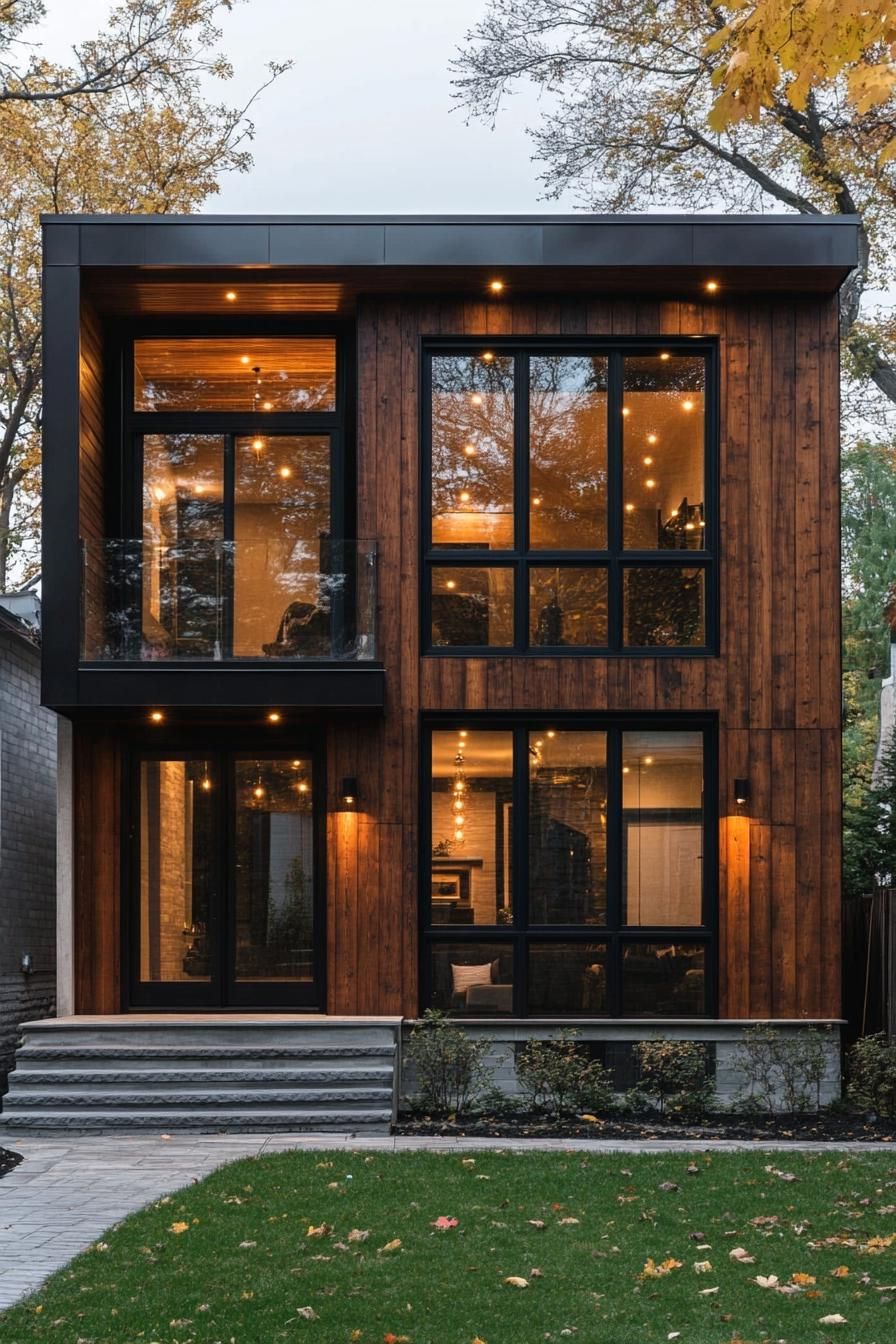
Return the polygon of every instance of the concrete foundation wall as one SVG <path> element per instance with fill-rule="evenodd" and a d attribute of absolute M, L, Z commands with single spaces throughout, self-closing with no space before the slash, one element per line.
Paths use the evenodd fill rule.
<path fill-rule="evenodd" d="M 674 1040 L 693 1040 L 706 1043 L 715 1059 L 716 1097 L 721 1104 L 730 1104 L 746 1081 L 736 1066 L 735 1051 L 744 1031 L 755 1023 L 740 1021 L 708 1021 L 703 1023 L 592 1021 L 539 1023 L 535 1022 L 502 1023 L 496 1022 L 459 1023 L 475 1038 L 486 1037 L 492 1043 L 485 1062 L 492 1073 L 492 1085 L 509 1095 L 521 1094 L 514 1067 L 514 1052 L 531 1039 L 550 1039 L 561 1026 L 576 1027 L 580 1040 L 607 1043 L 631 1043 L 663 1037 Z M 824 1106 L 838 1099 L 841 1093 L 840 1023 L 783 1021 L 768 1023 L 785 1037 L 792 1037 L 813 1026 L 825 1031 L 827 1067 L 821 1090 L 821 1101 Z M 404 1025 L 400 1095 L 400 1105 L 405 1108 L 416 1091 L 414 1069 L 407 1053 L 407 1043 L 413 1024 L 408 1022 Z"/>

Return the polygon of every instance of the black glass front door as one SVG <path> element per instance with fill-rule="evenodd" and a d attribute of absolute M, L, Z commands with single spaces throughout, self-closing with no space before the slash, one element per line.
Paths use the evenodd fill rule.
<path fill-rule="evenodd" d="M 127 860 L 131 892 L 126 940 L 130 973 L 129 1007 L 321 1007 L 320 953 L 322 938 L 313 758 L 309 753 L 257 756 L 237 752 L 140 754 L 131 772 L 128 800 L 130 819 Z"/>

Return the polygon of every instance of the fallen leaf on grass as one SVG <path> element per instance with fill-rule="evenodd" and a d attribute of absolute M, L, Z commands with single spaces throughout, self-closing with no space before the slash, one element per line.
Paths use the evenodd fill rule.
<path fill-rule="evenodd" d="M 750 1264 L 755 1263 L 755 1257 L 749 1254 L 745 1248 L 741 1247 L 735 1247 L 729 1253 L 729 1258 L 743 1264 Z"/>
<path fill-rule="evenodd" d="M 543 1277 L 543 1271 L 537 1267 L 533 1267 L 530 1271 L 529 1275 L 530 1279 Z"/>
<path fill-rule="evenodd" d="M 850 1272 L 848 1266 L 844 1265 L 840 1265 L 831 1271 L 831 1276 L 837 1278 L 844 1278 L 848 1277 Z"/>
<path fill-rule="evenodd" d="M 809 1274 L 800 1272 L 796 1272 L 791 1275 L 791 1282 L 800 1286 L 807 1286 L 816 1284 L 816 1278 Z"/>
<path fill-rule="evenodd" d="M 764 1169 L 766 1173 L 771 1174 L 786 1182 L 794 1182 L 799 1179 L 794 1173 L 781 1170 L 771 1165 L 766 1165 Z"/>
<path fill-rule="evenodd" d="M 825 1325 L 839 1325 L 848 1323 L 845 1317 L 838 1313 L 835 1313 L 819 1318 L 819 1323 Z"/>
<path fill-rule="evenodd" d="M 363 1242 L 367 1240 L 370 1235 L 370 1231 L 354 1228 L 349 1233 L 347 1239 L 349 1243 Z"/>
<path fill-rule="evenodd" d="M 503 1281 L 506 1286 L 510 1286 L 519 1289 L 526 1289 L 529 1287 L 529 1283 L 527 1279 L 517 1276 L 508 1276 Z"/>
<path fill-rule="evenodd" d="M 383 1336 L 384 1344 L 410 1344 L 409 1337 L 404 1335 L 397 1335 L 391 1332 L 388 1332 Z"/>
<path fill-rule="evenodd" d="M 712 1268 L 711 1262 L 707 1260 L 694 1262 L 693 1267 L 695 1272 L 699 1274 L 711 1272 Z"/>
<path fill-rule="evenodd" d="M 326 1222 L 318 1226 L 309 1226 L 306 1233 L 306 1238 L 322 1238 L 328 1236 L 332 1229 Z"/>
<path fill-rule="evenodd" d="M 257 1247 L 257 1242 L 252 1240 L 243 1240 L 238 1247 L 240 1249 L 251 1249 Z M 178 1228 L 178 1230 L 182 1230 L 182 1228 Z"/>
<path fill-rule="evenodd" d="M 304 1306 L 295 1308 L 297 1317 L 308 1320 L 316 1320 L 320 1319 L 318 1313 L 310 1306 Z"/>
<path fill-rule="evenodd" d="M 379 1253 L 391 1253 L 401 1248 L 402 1244 L 401 1239 L 396 1238 L 390 1241 L 380 1248 L 379 1249 Z"/>
<path fill-rule="evenodd" d="M 680 1187 L 677 1183 L 670 1181 L 662 1181 L 658 1188 L 663 1191 L 668 1193 L 680 1191 Z"/>
<path fill-rule="evenodd" d="M 558 1226 L 577 1225 L 580 1223 L 579 1218 L 568 1216 L 558 1220 Z"/>
<path fill-rule="evenodd" d="M 170 1231 L 175 1234 L 181 1234 L 189 1229 L 189 1222 L 179 1221 L 174 1223 L 170 1227 Z"/>
<path fill-rule="evenodd" d="M 648 1258 L 639 1277 L 643 1279 L 648 1279 L 662 1277 L 669 1274 L 674 1270 L 682 1267 L 682 1262 L 673 1258 L 669 1258 L 657 1265 L 652 1258 Z"/>
<path fill-rule="evenodd" d="M 440 1230 L 447 1230 L 452 1229 L 458 1226 L 458 1221 L 455 1217 L 440 1216 L 429 1225 Z"/>
<path fill-rule="evenodd" d="M 707 1296 L 716 1294 L 720 1291 L 718 1285 L 710 1288 L 699 1290 L 699 1295 L 703 1296 Z"/>
<path fill-rule="evenodd" d="M 539 1219 L 528 1219 L 528 1224 L 532 1226 L 537 1230 L 544 1230 L 546 1225 L 544 1221 Z"/>
<path fill-rule="evenodd" d="M 777 1289 L 779 1285 L 779 1280 L 777 1275 L 757 1275 L 753 1281 L 762 1288 L 767 1289 Z"/>

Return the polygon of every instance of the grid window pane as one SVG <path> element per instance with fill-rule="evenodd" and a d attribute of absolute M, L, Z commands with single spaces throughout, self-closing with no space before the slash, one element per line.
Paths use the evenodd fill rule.
<path fill-rule="evenodd" d="M 534 647 L 598 647 L 606 645 L 608 634 L 608 575 L 604 568 L 554 566 L 529 568 L 529 644 Z"/>
<path fill-rule="evenodd" d="M 624 922 L 628 925 L 698 927 L 702 922 L 703 858 L 703 737 L 699 732 L 648 731 L 623 733 L 622 761 Z"/>
<path fill-rule="evenodd" d="M 626 567 L 624 574 L 623 612 L 624 644 L 628 647 L 703 647 L 706 643 L 705 600 L 706 571 L 702 568 L 655 567 Z"/>
<path fill-rule="evenodd" d="M 664 351 L 654 355 L 625 356 L 622 413 L 623 445 L 624 544 L 627 549 L 702 549 L 706 522 L 704 477 L 705 407 L 705 360 L 701 357 L 683 356 Z"/>
<path fill-rule="evenodd" d="M 511 1016 L 513 1011 L 513 949 L 510 943 L 478 943 L 459 942 L 433 944 L 430 949 L 431 997 L 429 1006 L 463 1016 Z"/>
<path fill-rule="evenodd" d="M 475 567 L 442 565 L 431 569 L 431 642 L 434 647 L 512 647 L 514 642 L 514 571 L 507 566 Z"/>
<path fill-rule="evenodd" d="M 432 732 L 430 918 L 433 925 L 509 924 L 512 920 L 513 898 L 513 736 L 511 732 L 458 729 Z"/>
<path fill-rule="evenodd" d="M 699 1016 L 706 1013 L 706 951 L 704 945 L 684 942 L 634 942 L 626 945 L 623 952 L 621 1012 L 623 1016 Z"/>
<path fill-rule="evenodd" d="M 528 966 L 528 1012 L 533 1015 L 604 1015 L 608 1010 L 607 987 L 607 960 L 606 945 L 598 944 L 532 942 L 529 947 Z"/>
<path fill-rule="evenodd" d="M 533 924 L 602 924 L 606 922 L 607 862 L 607 734 L 597 731 L 557 731 L 548 729 L 528 734 L 529 780 L 529 921 Z"/>
<path fill-rule="evenodd" d="M 529 358 L 530 544 L 532 549 L 601 549 L 606 546 L 607 470 L 607 358 L 603 356 L 544 354 Z"/>
<path fill-rule="evenodd" d="M 488 549 L 512 549 L 514 544 L 514 358 L 485 350 L 474 355 L 435 355 L 432 360 L 432 423 L 431 428 L 432 546 L 443 548 L 476 546 Z"/>

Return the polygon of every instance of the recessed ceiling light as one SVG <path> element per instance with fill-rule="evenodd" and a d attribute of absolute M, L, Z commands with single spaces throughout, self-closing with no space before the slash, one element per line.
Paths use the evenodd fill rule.
<path fill-rule="evenodd" d="M 237 292 L 233 290 L 226 291 L 224 296 L 227 301 L 232 302 L 236 301 L 237 297 Z"/>
<path fill-rule="evenodd" d="M 240 362 L 245 365 L 248 365 L 250 361 L 250 355 L 242 355 L 240 358 Z"/>
<path fill-rule="evenodd" d="M 149 717 L 152 722 L 157 724 L 164 721 L 164 714 L 159 710 L 150 711 Z"/>
<path fill-rule="evenodd" d="M 270 723 L 276 723 L 280 722 L 282 717 L 280 713 L 276 711 L 272 711 L 268 713 L 267 718 Z"/>
<path fill-rule="evenodd" d="M 707 281 L 705 286 L 707 291 L 713 293 L 718 291 L 719 287 L 718 282 L 712 280 Z"/>
<path fill-rule="evenodd" d="M 497 278 L 490 281 L 489 286 L 490 291 L 495 294 L 501 293 L 504 289 L 504 282 Z"/>
<path fill-rule="evenodd" d="M 285 465 L 279 468 L 279 474 L 283 479 L 287 479 L 291 477 L 291 468 Z"/>

